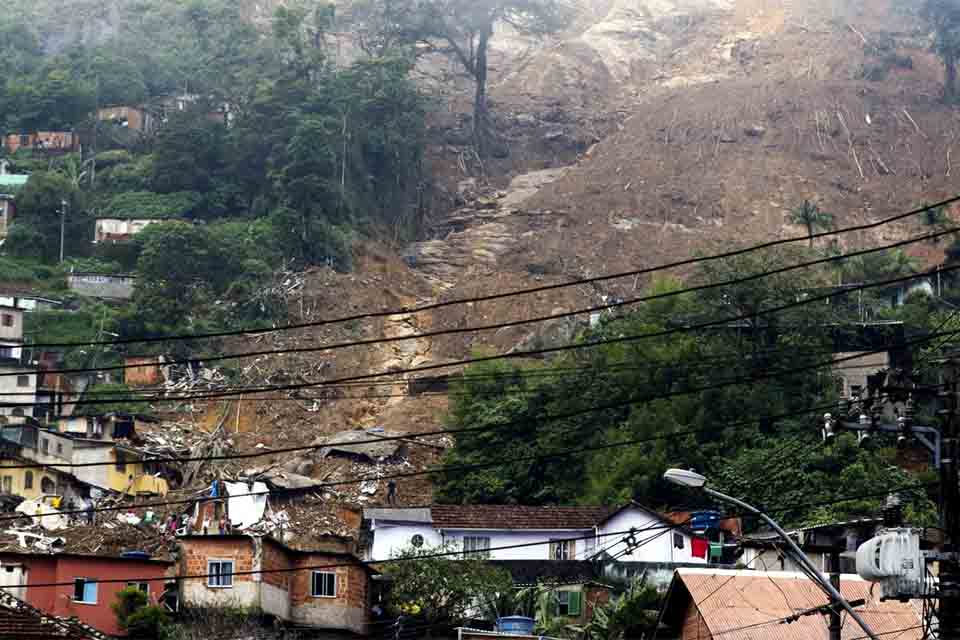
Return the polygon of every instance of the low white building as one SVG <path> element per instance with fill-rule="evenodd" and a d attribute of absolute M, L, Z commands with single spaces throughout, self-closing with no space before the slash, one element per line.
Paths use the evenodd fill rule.
<path fill-rule="evenodd" d="M 116 242 L 127 242 L 149 225 L 165 221 L 161 219 L 149 218 L 105 218 L 96 219 L 94 243 Z"/>
<path fill-rule="evenodd" d="M 412 548 L 450 545 L 465 553 L 495 561 L 590 561 L 601 557 L 623 562 L 636 562 L 656 564 L 707 564 L 706 554 L 698 557 L 693 540 L 696 536 L 687 528 L 675 525 L 663 515 L 636 503 L 630 503 L 619 508 L 587 506 L 566 507 L 502 505 L 434 505 L 428 508 L 370 508 L 363 510 L 367 560 L 386 560 Z"/>

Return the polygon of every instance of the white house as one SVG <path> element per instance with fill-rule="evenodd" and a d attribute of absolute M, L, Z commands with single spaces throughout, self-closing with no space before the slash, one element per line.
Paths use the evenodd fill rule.
<path fill-rule="evenodd" d="M 694 556 L 693 531 L 673 525 L 665 516 L 636 503 L 630 503 L 619 508 L 588 506 L 567 507 L 502 505 L 434 505 L 428 508 L 369 508 L 364 510 L 364 524 L 367 542 L 365 553 L 367 560 L 385 560 L 410 547 L 433 547 L 447 543 L 459 550 L 495 561 L 587 561 L 603 557 L 623 562 L 705 564 L 708 558 Z"/>
<path fill-rule="evenodd" d="M 127 242 L 149 225 L 165 221 L 157 218 L 115 218 L 104 217 L 96 219 L 94 243 L 117 242 Z"/>

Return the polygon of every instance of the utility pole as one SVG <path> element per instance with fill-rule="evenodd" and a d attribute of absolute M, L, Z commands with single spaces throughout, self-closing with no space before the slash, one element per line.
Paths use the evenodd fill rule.
<path fill-rule="evenodd" d="M 829 620 L 829 640 L 842 640 L 842 627 L 841 610 L 836 606 L 830 607 Z M 840 591 L 840 556 L 838 551 L 832 550 L 829 556 L 830 570 L 829 581 L 837 591 Z"/>
<path fill-rule="evenodd" d="M 943 451 L 940 471 L 941 493 L 940 515 L 943 532 L 945 537 L 940 565 L 939 586 L 939 637 L 943 640 L 960 640 L 960 564 L 957 560 L 958 544 L 960 537 L 960 477 L 958 473 L 958 438 L 960 401 L 958 383 L 960 379 L 960 354 L 953 352 L 948 358 L 944 369 L 945 387 L 943 394 L 946 401 L 943 409 L 942 444 Z"/>
<path fill-rule="evenodd" d="M 65 229 L 65 223 L 67 212 L 68 203 L 65 199 L 61 199 L 61 205 L 60 244 L 60 248 L 59 261 L 61 265 L 64 261 L 64 251 Z"/>

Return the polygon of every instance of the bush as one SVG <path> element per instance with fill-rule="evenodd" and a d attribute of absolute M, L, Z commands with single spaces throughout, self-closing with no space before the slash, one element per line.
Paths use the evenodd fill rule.
<path fill-rule="evenodd" d="M 117 594 L 118 601 L 112 604 L 112 608 L 117 618 L 119 626 L 128 632 L 131 637 L 141 640 L 159 640 L 168 621 L 166 613 L 158 606 L 149 604 L 148 596 L 134 585 L 124 589 Z"/>
<path fill-rule="evenodd" d="M 137 191 L 120 193 L 110 199 L 100 214 L 106 217 L 114 216 L 120 218 L 149 218 L 158 219 L 184 217 L 194 212 L 203 200 L 202 196 L 194 192 L 180 192 L 165 194 L 159 194 L 147 191 Z"/>

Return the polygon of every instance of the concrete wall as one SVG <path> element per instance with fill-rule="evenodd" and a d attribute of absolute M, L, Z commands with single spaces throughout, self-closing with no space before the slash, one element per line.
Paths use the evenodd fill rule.
<path fill-rule="evenodd" d="M 335 566 L 344 564 L 344 559 L 318 554 L 298 555 L 292 567 L 303 569 L 293 573 L 290 595 L 292 620 L 296 623 L 322 628 L 345 629 L 361 634 L 366 633 L 369 611 L 369 584 L 367 572 L 359 566 Z M 328 566 L 332 567 L 328 570 L 336 573 L 336 597 L 315 597 L 311 595 L 312 567 Z"/>
<path fill-rule="evenodd" d="M 531 530 L 500 531 L 464 530 L 445 530 L 443 533 L 444 541 L 451 541 L 462 548 L 462 541 L 465 536 L 489 536 L 491 548 L 506 547 L 517 545 L 529 545 L 516 548 L 493 550 L 488 557 L 493 560 L 551 560 L 549 539 L 583 538 L 591 534 L 590 530 L 543 531 Z M 587 540 L 572 540 L 567 543 L 572 546 L 571 559 L 584 559 Z"/>
<path fill-rule="evenodd" d="M 76 467 L 69 469 L 77 479 L 89 485 L 103 489 L 111 489 L 110 480 L 110 465 L 102 465 L 100 466 Z M 110 454 L 111 448 L 107 446 L 97 446 L 92 444 L 82 443 L 75 446 L 73 450 L 73 463 L 112 463 L 113 459 Z"/>
<path fill-rule="evenodd" d="M 888 352 L 876 353 L 864 353 L 859 357 L 855 357 L 861 352 L 842 352 L 834 355 L 834 359 L 841 360 L 834 369 L 832 373 L 836 381 L 838 393 L 844 397 L 850 397 L 857 386 L 865 392 L 867 388 L 867 377 L 891 366 Z"/>
<path fill-rule="evenodd" d="M 411 546 L 411 540 L 414 535 L 421 535 L 424 539 L 424 547 L 434 547 L 440 545 L 443 540 L 442 535 L 430 525 L 414 523 L 410 524 L 375 521 L 370 524 L 373 537 L 373 543 L 368 552 L 366 560 L 388 560 L 398 552 Z"/>
<path fill-rule="evenodd" d="M 750 547 L 745 547 L 740 560 L 747 568 L 762 571 L 776 571 L 801 572 L 800 568 L 792 559 L 773 549 L 762 549 Z M 822 571 L 826 573 L 829 569 L 829 563 L 825 553 L 806 553 L 806 556 Z"/>
<path fill-rule="evenodd" d="M 147 226 L 162 221 L 155 219 L 136 219 L 114 218 L 100 218 L 96 220 L 94 242 L 124 241 L 135 235 L 141 231 Z"/>
<path fill-rule="evenodd" d="M 17 459 L 0 460 L 0 489 L 7 484 L 6 478 L 10 478 L 10 493 L 28 499 L 33 499 L 38 497 L 42 494 L 43 480 L 47 480 L 56 486 L 60 486 L 64 481 L 54 471 L 46 469 L 9 469 L 5 467 L 23 465 L 26 461 Z M 29 473 L 32 480 L 28 489 L 26 480 Z"/>
<path fill-rule="evenodd" d="M 84 296 L 114 299 L 130 299 L 133 295 L 136 280 L 134 276 L 76 273 L 68 274 L 68 286 L 71 291 Z"/>
<path fill-rule="evenodd" d="M 639 545 L 635 550 L 620 557 L 623 562 L 654 562 L 706 564 L 708 559 L 692 557 L 691 536 L 675 529 L 667 529 L 664 522 L 643 510 L 636 508 L 628 508 L 608 520 L 599 530 L 598 548 L 605 550 L 609 555 L 618 556 L 626 549 L 627 542 L 621 532 L 638 529 L 635 538 Z M 675 534 L 683 539 L 683 549 L 676 548 L 674 541 Z"/>
<path fill-rule="evenodd" d="M 0 382 L 0 403 L 29 404 L 36 403 L 37 376 L 32 370 L 14 366 L 0 366 Z M 21 407 L 0 407 L 0 416 L 32 415 L 33 407 L 28 405 Z"/>

